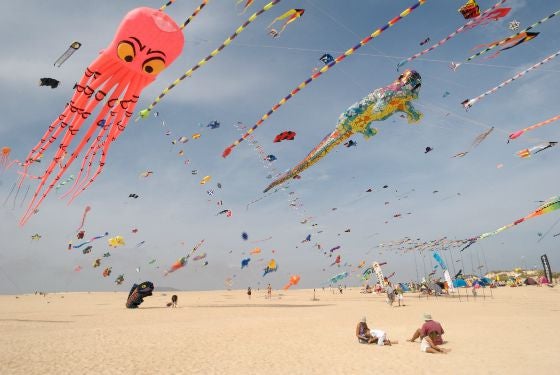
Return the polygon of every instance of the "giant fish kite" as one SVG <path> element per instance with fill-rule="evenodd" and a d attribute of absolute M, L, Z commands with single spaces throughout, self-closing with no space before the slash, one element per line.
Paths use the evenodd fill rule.
<path fill-rule="evenodd" d="M 360 133 L 367 139 L 377 134 L 377 130 L 371 127 L 372 121 L 383 121 L 398 112 L 406 113 L 409 123 L 416 123 L 422 118 L 422 114 L 413 107 L 412 101 L 418 98 L 418 93 L 421 86 L 421 75 L 414 70 L 406 70 L 390 85 L 375 90 L 360 101 L 354 104 L 340 115 L 337 126 L 333 132 L 325 137 L 321 143 L 313 149 L 303 161 L 271 183 L 264 191 L 265 192 L 295 177 L 327 155 L 330 151 L 356 133 Z"/>

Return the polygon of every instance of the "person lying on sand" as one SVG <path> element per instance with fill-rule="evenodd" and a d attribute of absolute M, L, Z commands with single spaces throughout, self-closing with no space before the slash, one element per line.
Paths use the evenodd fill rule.
<path fill-rule="evenodd" d="M 388 339 L 386 334 L 384 331 L 376 329 L 370 330 L 366 322 L 366 317 L 363 317 L 356 327 L 356 335 L 360 343 L 368 344 L 372 344 L 374 343 L 381 346 L 386 345 L 391 345 L 399 343 L 395 340 L 392 341 Z"/>
<path fill-rule="evenodd" d="M 451 350 L 449 349 L 445 349 L 438 346 L 434 343 L 434 339 L 435 340 L 437 335 L 436 332 L 431 331 L 429 335 L 422 338 L 420 345 L 420 349 L 422 352 L 436 354 L 438 353 L 445 354 Z"/>

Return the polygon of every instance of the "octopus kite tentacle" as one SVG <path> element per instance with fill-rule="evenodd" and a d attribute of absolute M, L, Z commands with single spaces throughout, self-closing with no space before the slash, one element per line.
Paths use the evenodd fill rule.
<path fill-rule="evenodd" d="M 265 120 L 276 111 L 291 98 L 324 73 L 334 66 L 342 61 L 348 56 L 352 55 L 357 50 L 368 43 L 372 40 L 377 37 L 383 32 L 407 16 L 418 7 L 424 4 L 428 0 L 418 0 L 414 5 L 406 9 L 397 16 L 389 21 L 383 26 L 379 28 L 362 40 L 356 45 L 337 57 L 331 62 L 323 67 L 306 80 L 302 82 L 286 96 L 283 98 L 276 104 L 265 114 L 240 138 L 225 149 L 222 154 L 222 157 L 227 157 L 238 144 L 242 142 L 255 130 L 264 123 Z"/>
<path fill-rule="evenodd" d="M 494 93 L 500 89 L 506 86 L 515 80 L 523 76 L 527 73 L 538 68 L 548 62 L 552 60 L 560 54 L 560 50 L 556 52 L 530 67 L 518 73 L 512 77 L 491 89 L 472 99 L 467 99 L 462 102 L 463 107 L 467 110 L 480 100 L 486 96 L 490 95 Z"/>
<path fill-rule="evenodd" d="M 229 45 L 241 32 L 259 16 L 270 9 L 282 0 L 273 0 L 248 18 L 241 26 L 236 29 L 234 33 L 225 40 L 219 47 L 214 50 L 207 56 L 190 69 L 188 70 L 181 76 L 174 81 L 166 88 L 160 94 L 147 108 L 140 111 L 136 121 L 140 118 L 146 119 L 153 109 L 163 98 L 171 90 L 185 79 L 191 76 L 196 70 L 200 68 Z"/>
<path fill-rule="evenodd" d="M 385 87 L 377 89 L 358 102 L 353 105 L 340 115 L 338 124 L 334 131 L 323 139 L 321 143 L 312 150 L 303 161 L 286 173 L 271 183 L 264 191 L 265 193 L 276 186 L 294 177 L 317 162 L 328 154 L 334 148 L 356 133 L 360 133 L 367 139 L 377 134 L 377 130 L 371 128 L 371 122 L 376 121 L 383 121 L 397 112 L 402 112 L 406 114 L 409 122 L 414 123 L 419 121 L 424 116 L 412 106 L 412 101 L 417 99 L 421 81 L 420 75 L 416 71 L 406 70 L 396 81 Z"/>

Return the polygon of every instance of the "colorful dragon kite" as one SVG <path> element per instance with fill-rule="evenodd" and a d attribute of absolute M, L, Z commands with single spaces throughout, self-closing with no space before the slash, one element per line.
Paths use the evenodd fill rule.
<path fill-rule="evenodd" d="M 418 92 L 421 86 L 421 75 L 414 70 L 406 70 L 398 79 L 389 85 L 375 90 L 359 102 L 354 104 L 340 115 L 337 127 L 332 133 L 326 136 L 320 144 L 311 151 L 305 159 L 292 169 L 271 183 L 264 191 L 265 192 L 280 184 L 293 178 L 328 154 L 332 149 L 343 142 L 356 133 L 361 133 L 367 139 L 377 134 L 377 130 L 371 127 L 372 121 L 383 121 L 397 112 L 404 112 L 407 116 L 409 123 L 416 123 L 424 116 L 412 106 L 412 101 L 418 98 Z"/>

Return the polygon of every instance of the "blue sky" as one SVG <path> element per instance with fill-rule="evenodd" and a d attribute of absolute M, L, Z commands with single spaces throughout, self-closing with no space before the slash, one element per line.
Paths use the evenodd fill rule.
<path fill-rule="evenodd" d="M 160 116 L 129 123 L 123 135 L 111 147 L 105 169 L 96 182 L 69 206 L 53 191 L 25 227 L 17 226 L 37 182 L 26 181 L 16 200 L 10 191 L 18 175 L 16 167 L 0 173 L 0 293 L 40 290 L 126 290 L 133 281 L 143 280 L 187 290 L 224 288 L 224 279 L 233 278 L 233 288 L 259 287 L 271 282 L 276 289 L 287 282 L 291 274 L 301 274 L 300 287 L 323 286 L 330 277 L 351 267 L 338 267 L 314 245 L 319 242 L 325 251 L 340 244 L 343 265 L 386 260 L 385 273 L 396 272 L 396 280 L 408 281 L 425 272 L 410 253 L 380 252 L 374 246 L 407 236 L 428 241 L 442 237 L 461 239 L 488 232 L 528 214 L 543 200 L 558 194 L 557 149 L 553 148 L 528 159 L 519 159 L 514 152 L 541 142 L 557 140 L 557 123 L 538 129 L 507 145 L 507 134 L 558 114 L 559 61 L 554 60 L 478 103 L 467 113 L 459 103 L 479 94 L 557 51 L 560 31 L 556 17 L 536 29 L 540 36 L 491 60 L 479 58 L 453 72 L 447 65 L 452 61 L 462 61 L 473 53 L 472 47 L 509 36 L 508 23 L 515 18 L 523 28 L 557 10 L 560 1 L 509 1 L 504 5 L 514 8 L 505 19 L 464 33 L 407 66 L 420 72 L 424 81 L 415 106 L 426 115 L 418 125 L 410 125 L 398 115 L 375 125 L 380 132 L 368 141 L 356 135 L 357 148 L 340 147 L 289 184 L 289 188 L 266 196 L 261 193 L 271 180 L 255 149 L 247 142 L 238 146 L 227 160 L 221 157 L 222 150 L 240 135 L 236 122 L 251 126 L 280 99 L 323 64 L 317 59 L 325 52 L 337 56 L 414 3 L 409 0 L 388 1 L 285 0 L 251 24 L 229 47 L 170 93 L 157 107 Z M 4 51 L 0 64 L 2 119 L 0 145 L 12 147 L 12 158 L 23 159 L 62 110 L 87 65 L 109 44 L 122 17 L 136 6 L 160 7 L 161 3 L 152 1 L 99 1 L 94 8 L 89 1 L 60 1 L 54 2 L 29 1 L 5 3 L 0 14 Z M 261 147 L 277 157 L 274 167 L 281 172 L 297 164 L 334 127 L 340 113 L 378 87 L 385 86 L 397 77 L 395 63 L 425 48 L 418 45 L 425 37 L 437 42 L 465 22 L 457 10 L 463 1 L 431 0 L 307 87 L 267 120 L 254 134 Z M 485 258 L 489 269 L 540 266 L 539 256 L 547 252 L 553 270 L 560 268 L 560 259 L 553 254 L 559 240 L 556 213 L 550 213 L 480 242 L 464 252 L 467 273 Z M 250 14 L 240 15 L 234 1 L 212 1 L 186 29 L 184 53 L 142 92 L 139 108 L 145 108 L 164 87 L 222 43 Z M 86 239 L 107 232 L 125 237 L 126 247 L 114 249 L 99 269 L 90 264 L 109 250 L 105 238 L 92 243 L 94 252 L 84 256 L 79 249 L 67 251 L 68 242 L 79 243 L 74 233 L 88 204 L 91 208 L 85 223 Z M 307 11 L 277 39 L 269 37 L 266 27 L 274 18 L 292 8 L 303 8 Z M 207 252 L 208 267 L 197 261 L 165 277 L 163 271 L 203 238 L 206 242 L 197 252 Z M 166 12 L 181 23 L 199 3 L 185 0 L 174 3 Z M 465 158 L 450 157 L 468 149 L 474 137 L 494 125 L 495 131 Z M 83 46 L 58 69 L 52 64 L 74 39 Z M 53 77 L 63 82 L 56 90 L 36 85 L 40 77 Z M 286 130 L 296 131 L 296 140 L 273 144 L 274 135 Z M 240 262 L 255 245 L 263 250 L 241 271 Z M 272 257 L 279 263 L 279 270 L 262 278 L 262 270 Z M 201 138 L 172 146 L 171 140 L 201 131 Z M 200 128 L 214 119 L 222 123 L 219 129 Z M 116 287 L 113 281 L 118 274 L 125 274 L 125 284 Z M 101 277 L 103 267 L 112 266 L 113 274 L 108 278 Z M 32 172 L 40 174 L 50 154 Z M 256 0 L 250 11 L 255 11 L 267 2 Z M 233 216 L 215 215 L 222 209 L 231 209 Z M 155 172 L 148 178 L 138 177 L 145 169 Z M 353 274 L 346 282 L 355 286 L 360 282 Z M 205 175 L 213 176 L 207 185 L 198 184 Z M 493 5 L 492 1 L 480 0 L 481 9 Z M 81 159 L 66 173 L 75 175 Z M 430 254 L 425 254 L 426 268 L 431 268 Z M 30 239 L 35 232 L 43 236 L 38 242 Z M 241 239 L 241 232 L 248 232 L 248 242 Z M 300 243 L 310 233 L 313 241 Z M 435 150 L 424 155 L 426 145 Z M 22 203 L 28 185 L 31 191 Z M 296 208 L 289 204 L 297 196 Z"/>

